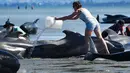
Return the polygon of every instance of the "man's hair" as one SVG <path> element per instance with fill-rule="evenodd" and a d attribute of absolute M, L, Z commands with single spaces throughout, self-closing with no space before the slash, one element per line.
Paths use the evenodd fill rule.
<path fill-rule="evenodd" d="M 118 20 L 116 23 L 120 25 L 124 25 L 125 23 L 125 21 L 123 20 Z"/>
<path fill-rule="evenodd" d="M 77 8 L 81 8 L 82 6 L 80 2 L 79 1 L 75 1 L 74 3 L 73 1 L 73 6 L 76 6 Z"/>

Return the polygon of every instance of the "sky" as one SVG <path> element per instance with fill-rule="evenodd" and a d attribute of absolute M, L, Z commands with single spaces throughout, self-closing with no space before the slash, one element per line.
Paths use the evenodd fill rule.
<path fill-rule="evenodd" d="M 32 2 L 39 3 L 43 2 L 46 3 L 50 2 L 54 3 L 52 2 L 59 3 L 69 3 L 74 1 L 76 0 L 0 0 L 0 3 L 4 3 L 2 4 L 7 3 L 25 3 L 23 2 L 32 3 Z M 116 2 L 123 1 L 130 2 L 130 0 L 94 0 L 92 1 L 98 3 L 111 2 Z M 80 0 L 86 2 L 88 0 Z"/>

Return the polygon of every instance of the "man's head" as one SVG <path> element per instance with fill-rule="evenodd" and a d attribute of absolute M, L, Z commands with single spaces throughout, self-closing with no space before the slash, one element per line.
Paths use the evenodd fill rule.
<path fill-rule="evenodd" d="M 4 23 L 6 24 L 5 25 L 3 25 L 4 29 L 5 27 L 8 32 L 12 32 L 14 24 L 10 23 Z"/>
<path fill-rule="evenodd" d="M 5 28 L 13 27 L 15 25 L 11 23 L 6 23 L 6 24 L 2 26 Z"/>
<path fill-rule="evenodd" d="M 75 1 L 74 3 L 73 1 L 73 6 L 74 10 L 78 9 L 82 7 L 81 3 L 79 1 Z"/>
<path fill-rule="evenodd" d="M 118 20 L 117 19 L 116 24 L 120 26 L 124 26 L 125 22 L 124 20 Z"/>

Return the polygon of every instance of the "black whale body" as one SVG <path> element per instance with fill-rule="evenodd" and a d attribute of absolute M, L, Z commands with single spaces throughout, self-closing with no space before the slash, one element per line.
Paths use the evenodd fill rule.
<path fill-rule="evenodd" d="M 59 40 L 51 40 L 53 41 L 48 40 L 44 40 L 38 41 L 39 45 L 35 46 L 35 47 L 31 55 L 31 57 L 35 57 L 48 58 L 54 58 L 69 57 L 83 55 L 85 55 L 87 52 L 88 51 L 85 46 L 84 36 L 81 35 L 81 34 L 73 32 L 68 30 L 65 30 L 63 31 L 66 35 L 67 36 Z M 109 48 L 109 51 L 112 53 L 124 51 L 123 47 L 120 43 L 113 41 L 111 41 L 107 40 L 107 44 Z M 99 40 L 95 37 L 92 37 L 93 41 L 94 41 L 97 48 L 99 48 L 98 51 L 101 52 L 103 51 L 99 51 L 103 48 L 102 47 L 98 41 Z"/>
<path fill-rule="evenodd" d="M 88 60 L 92 61 L 97 58 L 102 58 L 111 60 L 120 62 L 121 61 L 130 61 L 130 57 L 129 59 L 130 55 L 130 51 L 124 51 L 126 52 L 121 52 L 110 54 L 106 55 L 108 54 L 104 54 L 94 53 L 89 53 L 87 57 L 85 56 L 84 60 Z"/>
<path fill-rule="evenodd" d="M 21 29 L 29 35 L 30 34 L 36 34 L 38 29 L 37 25 L 35 24 L 38 22 L 39 18 L 38 17 L 35 21 L 31 22 L 26 22 L 21 25 L 20 26 Z M 8 20 L 4 23 L 6 24 L 10 24 L 10 19 L 6 19 Z M 3 25 L 0 25 L 0 30 L 4 28 Z M 12 22 L 11 24 L 13 24 Z"/>
<path fill-rule="evenodd" d="M 124 50 L 130 50 L 130 37 L 128 36 L 123 35 L 119 35 L 114 31 L 110 29 L 107 29 L 105 30 L 108 35 L 109 36 L 105 38 L 112 41 L 115 41 L 122 44 L 124 46 Z"/>
<path fill-rule="evenodd" d="M 123 15 L 119 14 L 115 15 L 106 14 L 104 15 L 107 17 L 103 18 L 103 22 L 106 23 L 114 23 L 118 20 L 124 20 L 126 24 L 127 23 L 130 23 L 130 17 Z"/>
<path fill-rule="evenodd" d="M 107 39 L 115 41 L 121 43 L 124 47 L 124 51 L 120 52 L 114 53 L 107 55 L 103 54 L 105 55 L 97 53 L 95 54 L 96 53 L 92 53 L 86 54 L 87 55 L 83 58 L 86 60 L 91 60 L 92 61 L 97 58 L 103 58 L 112 60 L 117 61 L 130 61 L 130 57 L 129 59 L 130 55 L 130 37 L 122 35 L 118 35 L 117 33 L 110 29 L 106 29 L 108 30 L 104 30 L 108 33 L 108 35 Z"/>
<path fill-rule="evenodd" d="M 38 28 L 36 24 L 37 23 L 39 19 L 34 20 L 36 21 L 30 22 L 26 22 L 19 27 L 26 33 L 23 37 L 28 38 L 29 38 L 29 35 L 32 34 L 36 34 L 38 30 Z M 5 35 L 8 37 L 18 37 L 19 33 L 15 32 L 11 32 L 11 33 Z M 8 33 L 3 29 L 6 29 L 2 26 L 4 25 L 0 25 L 0 34 L 3 33 Z M 6 19 L 8 20 L 4 23 L 7 24 L 12 24 L 14 23 L 10 23 L 10 19 Z M 4 31 L 3 32 L 3 30 L 4 30 Z M 4 35 L 4 37 L 5 37 L 5 36 Z M 0 36 L 0 38 L 1 38 L 1 37 Z"/>
<path fill-rule="evenodd" d="M 33 47 L 33 45 L 30 41 L 26 40 L 18 39 L 19 38 L 14 38 L 10 37 L 12 38 L 8 37 L 6 38 L 2 38 L 4 39 L 0 38 L 0 50 L 8 51 L 9 52 L 16 56 L 17 58 L 22 59 L 24 58 L 26 50 L 27 49 L 30 47 Z"/>
<path fill-rule="evenodd" d="M 62 31 L 67 35 L 65 37 L 59 40 L 51 40 L 53 41 L 48 40 L 44 40 L 38 41 L 37 45 L 34 48 L 33 52 L 31 53 L 30 54 L 30 49 L 32 49 L 34 44 L 32 42 L 25 40 L 9 38 L 0 39 L 1 42 L 0 43 L 1 45 L 0 46 L 6 46 L 7 44 L 7 47 L 5 47 L 1 48 L 1 49 L 12 53 L 18 57 L 19 58 L 25 58 L 29 56 L 27 55 L 31 55 L 31 57 L 35 57 L 39 58 L 37 57 L 44 58 L 57 58 L 66 57 L 77 56 L 86 54 L 87 50 L 88 51 L 85 46 L 84 36 L 78 33 L 67 30 Z M 107 41 L 107 44 L 109 48 L 109 50 L 111 53 L 120 52 L 124 51 L 124 49 L 122 45 L 122 44 L 119 43 L 114 41 L 109 40 L 105 40 Z M 95 37 L 92 37 L 93 41 L 94 40 L 96 47 L 97 47 L 99 52 L 103 52 L 99 50 L 103 49 L 102 48 L 102 47 L 98 41 L 99 40 Z M 22 47 L 22 51 L 21 49 Z"/>
<path fill-rule="evenodd" d="M 36 24 L 39 19 L 37 19 L 33 22 L 26 22 L 19 27 L 26 32 L 28 34 L 36 34 L 38 29 L 38 26 L 37 28 Z"/>
<path fill-rule="evenodd" d="M 17 73 L 17 71 L 18 71 L 20 67 L 20 63 L 18 59 L 12 54 L 6 51 L 0 50 L 0 72 L 3 73 Z"/>

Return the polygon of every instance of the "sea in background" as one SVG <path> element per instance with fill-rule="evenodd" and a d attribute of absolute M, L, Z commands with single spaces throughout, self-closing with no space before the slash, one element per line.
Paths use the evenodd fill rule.
<path fill-rule="evenodd" d="M 83 22 L 80 20 L 79 19 L 74 21 L 69 20 L 65 21 L 64 22 L 62 29 L 47 29 L 43 32 L 41 31 L 46 28 L 45 25 L 45 20 L 47 16 L 62 17 L 60 16 L 68 15 L 73 12 L 73 8 L 68 6 L 63 6 L 57 7 L 49 6 L 47 7 L 34 7 L 33 11 L 31 8 L 24 9 L 26 8 L 22 7 L 19 9 L 16 8 L 18 7 L 1 7 L 0 10 L 0 25 L 3 25 L 8 18 L 10 19 L 11 23 L 13 23 L 18 26 L 19 26 L 26 22 L 32 22 L 36 19 L 38 18 L 40 19 L 37 23 L 38 28 L 38 33 L 35 35 L 31 35 L 30 39 L 34 41 L 36 40 L 36 39 L 39 35 L 39 33 L 43 33 L 42 34 L 38 40 L 55 40 L 63 38 L 66 35 L 61 32 L 64 30 L 69 30 L 80 33 L 83 35 L 84 35 L 85 26 L 84 22 Z M 76 57 L 72 58 L 74 57 L 70 58 L 66 58 L 54 59 L 41 59 L 37 58 L 33 59 L 26 59 L 20 60 L 21 65 L 19 70 L 18 73 L 129 73 L 130 63 L 130 62 L 119 62 L 108 60 L 96 60 L 92 62 L 88 61 L 84 61 L 83 58 Z M 86 8 L 96 17 L 98 13 L 100 16 L 100 21 L 105 17 L 104 14 L 122 14 L 128 16 L 130 16 L 130 11 L 129 6 L 122 6 L 123 5 L 119 6 L 83 6 Z M 100 24 L 101 28 L 101 32 L 102 31 L 112 25 L 113 24 Z M 127 24 L 124 25 L 127 26 Z M 95 36 L 94 33 L 93 36 Z"/>
<path fill-rule="evenodd" d="M 65 36 L 66 35 L 61 32 L 64 30 L 70 30 L 72 31 L 82 33 L 80 34 L 84 35 L 85 26 L 86 27 L 84 22 L 83 22 L 79 19 L 74 21 L 70 20 L 64 21 L 62 28 L 63 29 L 47 29 L 43 32 L 41 31 L 46 28 L 45 25 L 45 20 L 47 16 L 61 17 L 62 16 L 71 14 L 73 12 L 73 8 L 70 6 L 47 6 L 45 7 L 34 7 L 33 11 L 31 8 L 28 7 L 26 10 L 24 7 L 22 7 L 19 9 L 16 8 L 18 7 L 1 7 L 0 10 L 0 25 L 3 25 L 8 18 L 11 20 L 9 21 L 13 23 L 18 26 L 19 26 L 26 22 L 32 22 L 36 19 L 38 18 L 40 19 L 37 23 L 37 25 L 39 29 L 37 35 L 31 35 L 30 39 L 35 41 L 36 39 L 39 35 L 39 33 L 42 33 L 42 34 L 39 39 L 40 41 L 40 39 L 45 40 L 54 40 L 59 39 Z M 121 6 L 82 6 L 88 9 L 95 17 L 99 14 L 100 18 L 100 22 L 101 21 L 103 20 L 101 19 L 105 17 L 104 14 L 113 14 L 111 15 L 118 14 L 122 14 L 128 16 L 130 16 L 130 11 L 129 6 L 123 6 L 125 7 Z M 113 24 L 100 24 L 101 28 L 101 32 L 102 31 L 107 28 L 111 25 Z M 95 36 L 94 33 L 93 36 Z"/>

